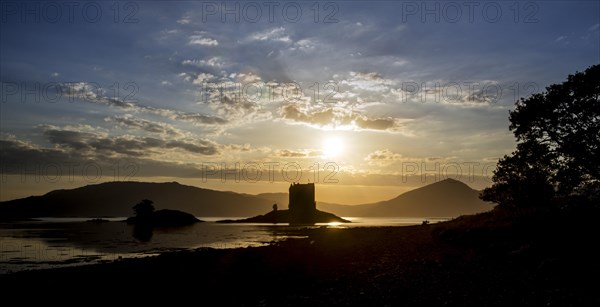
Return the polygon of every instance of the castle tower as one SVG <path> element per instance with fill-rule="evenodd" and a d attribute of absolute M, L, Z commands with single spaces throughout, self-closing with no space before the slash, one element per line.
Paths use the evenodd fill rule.
<path fill-rule="evenodd" d="M 290 224 L 305 224 L 312 223 L 316 212 L 315 191 L 315 187 L 314 183 L 302 184 L 298 184 L 292 183 L 289 188 L 289 204 Z"/>

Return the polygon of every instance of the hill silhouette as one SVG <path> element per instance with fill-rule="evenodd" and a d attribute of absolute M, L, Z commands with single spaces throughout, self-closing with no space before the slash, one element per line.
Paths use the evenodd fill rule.
<path fill-rule="evenodd" d="M 184 185 L 175 182 L 163 183 L 131 182 L 109 182 L 67 190 L 55 190 L 41 196 L 34 196 L 10 201 L 0 202 L 0 215 L 3 219 L 12 218 L 30 218 L 47 216 L 58 217 L 73 217 L 82 216 L 86 217 L 103 216 L 128 216 L 132 213 L 131 207 L 141 199 L 148 198 L 160 204 L 161 208 L 185 211 L 197 216 L 251 216 L 263 213 L 271 209 L 273 203 L 267 199 L 230 192 L 224 192 Z"/>
<path fill-rule="evenodd" d="M 350 206 L 323 203 L 318 205 L 322 209 L 343 216 L 382 217 L 454 217 L 467 214 L 471 214 L 488 211 L 492 209 L 494 204 L 482 201 L 478 196 L 480 192 L 471 188 L 463 182 L 452 179 L 447 179 L 419 188 L 406 192 L 392 199 L 375 203 L 362 205 Z"/>
<path fill-rule="evenodd" d="M 41 196 L 32 196 L 0 203 L 0 218 L 5 219 L 47 217 L 82 217 L 127 216 L 131 215 L 131 206 L 141 199 L 148 198 L 161 204 L 161 208 L 185 211 L 197 216 L 220 216 L 224 217 L 261 215 L 271 210 L 273 203 L 278 203 L 281 208 L 287 208 L 288 193 L 266 193 L 255 195 L 218 191 L 180 184 L 176 182 L 160 183 L 136 182 L 109 182 L 65 190 L 55 190 Z M 447 179 L 402 194 L 390 200 L 361 205 L 345 205 L 317 202 L 318 209 L 340 216 L 387 217 L 451 217 L 490 210 L 494 206 L 477 198 L 480 192 L 457 180 Z"/>

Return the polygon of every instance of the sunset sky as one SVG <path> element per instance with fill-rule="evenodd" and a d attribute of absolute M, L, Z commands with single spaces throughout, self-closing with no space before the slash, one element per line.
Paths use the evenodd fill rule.
<path fill-rule="evenodd" d="M 0 31 L 1 100 L 0 127 L 2 182 L 0 201 L 110 180 L 172 181 L 215 189 L 248 193 L 285 192 L 290 182 L 317 182 L 317 200 L 347 204 L 357 204 L 392 198 L 404 191 L 448 177 L 457 178 L 478 189 L 488 185 L 496 160 L 515 149 L 515 141 L 508 128 L 508 113 L 515 101 L 600 61 L 600 5 L 598 1 L 490 2 L 461 2 L 359 1 L 337 2 L 205 2 L 194 1 L 98 2 L 69 6 L 67 1 L 53 4 L 3 2 Z"/>

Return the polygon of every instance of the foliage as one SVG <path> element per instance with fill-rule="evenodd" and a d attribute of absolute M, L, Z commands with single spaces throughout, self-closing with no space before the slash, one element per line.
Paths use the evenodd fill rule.
<path fill-rule="evenodd" d="M 154 212 L 155 208 L 153 205 L 153 201 L 146 199 L 144 199 L 139 203 L 132 207 L 136 216 L 137 217 L 142 218 L 150 216 L 153 212 Z"/>
<path fill-rule="evenodd" d="M 546 92 L 533 95 L 517 102 L 515 110 L 510 112 L 510 129 L 514 134 L 518 143 L 516 151 L 501 158 L 494 173 L 492 187 L 485 189 L 481 195 L 482 199 L 510 206 L 530 206 L 536 203 L 546 203 L 550 199 L 574 197 L 597 200 L 600 189 L 600 111 L 600 65 L 590 66 L 586 71 L 570 75 L 565 82 L 547 87 Z"/>

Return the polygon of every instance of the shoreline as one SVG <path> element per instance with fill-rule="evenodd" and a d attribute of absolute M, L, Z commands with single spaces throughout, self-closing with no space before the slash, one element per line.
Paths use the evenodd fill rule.
<path fill-rule="evenodd" d="M 111 293 L 129 293 L 132 287 L 158 290 L 149 298 L 168 297 L 177 293 L 184 295 L 194 294 L 210 301 L 240 305 L 298 306 L 303 305 L 423 305 L 484 306 L 533 305 L 594 305 L 600 301 L 593 283 L 586 283 L 600 273 L 600 266 L 596 261 L 600 255 L 588 247 L 595 240 L 593 218 L 598 215 L 583 213 L 567 217 L 559 211 L 541 219 L 536 215 L 525 217 L 518 223 L 512 218 L 503 218 L 498 212 L 458 218 L 451 221 L 420 226 L 299 229 L 291 233 L 306 235 L 306 239 L 290 239 L 263 247 L 224 249 L 206 249 L 165 253 L 155 257 L 122 260 L 104 264 L 22 272 L 0 276 L 0 285 L 7 290 L 33 287 L 46 290 L 75 289 L 93 296 L 98 287 L 110 288 Z"/>
<path fill-rule="evenodd" d="M 101 263 L 115 261 L 119 258 L 140 258 L 149 253 L 158 254 L 170 251 L 191 250 L 204 247 L 223 249 L 251 246 L 262 246 L 283 239 L 299 228 L 306 228 L 302 226 L 291 226 L 287 224 L 257 223 L 239 223 L 226 227 L 232 234 L 239 235 L 239 240 L 233 240 L 222 235 L 217 240 L 203 239 L 194 234 L 206 232 L 209 237 L 215 235 L 213 225 L 222 229 L 221 224 L 213 221 L 202 223 L 201 229 L 155 228 L 153 241 L 148 245 L 142 242 L 140 244 L 141 249 L 129 248 L 129 241 L 137 238 L 126 235 L 132 232 L 134 227 L 125 224 L 123 220 L 98 223 L 93 219 L 87 218 L 71 219 L 53 218 L 46 221 L 7 223 L 3 224 L 9 235 L 1 239 L 3 248 L 0 263 L 0 275 L 22 271 Z M 348 224 L 320 224 L 308 226 L 308 228 L 331 227 L 351 227 L 396 226 L 415 225 L 424 218 L 386 218 L 383 223 L 379 218 L 376 222 L 371 221 Z M 182 239 L 179 235 L 174 236 L 170 234 L 179 232 L 192 234 L 179 243 L 169 244 L 169 236 L 176 240 Z M 64 243 L 55 243 L 61 231 L 65 231 Z M 43 232 L 28 230 L 29 228 L 38 229 Z M 249 228 L 253 231 L 238 229 Z M 87 245 L 88 241 L 96 242 Z M 206 231 L 203 227 L 210 227 Z M 21 233 L 19 229 L 26 229 Z M 120 237 L 113 237 L 114 233 Z M 245 234 L 251 234 L 250 238 Z"/>

